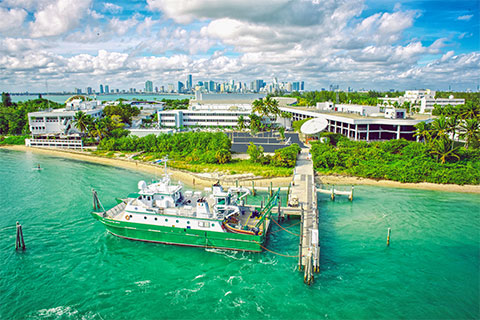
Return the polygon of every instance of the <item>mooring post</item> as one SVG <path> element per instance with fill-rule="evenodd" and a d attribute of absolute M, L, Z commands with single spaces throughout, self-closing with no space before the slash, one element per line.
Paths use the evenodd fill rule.
<path fill-rule="evenodd" d="M 270 185 L 269 194 L 271 198 L 273 194 L 273 187 L 272 182 L 270 182 Z"/>
<path fill-rule="evenodd" d="M 280 224 L 281 216 L 281 199 L 282 198 L 278 197 L 278 209 L 277 220 Z"/>
<path fill-rule="evenodd" d="M 387 246 L 389 246 L 390 240 L 391 228 L 388 228 L 387 235 Z"/>
<path fill-rule="evenodd" d="M 20 248 L 22 248 L 24 251 L 26 248 L 25 243 L 24 241 L 22 227 L 17 220 L 16 225 L 16 250 Z"/>
<path fill-rule="evenodd" d="M 255 185 L 254 180 L 252 180 L 252 195 L 255 196 L 256 194 Z"/>
<path fill-rule="evenodd" d="M 352 201 L 353 201 L 354 186 L 352 184 L 351 191 L 351 192 L 349 196 L 349 200 Z"/>
<path fill-rule="evenodd" d="M 335 187 L 336 186 L 332 185 L 331 194 L 331 200 L 335 200 Z"/>
<path fill-rule="evenodd" d="M 302 269 L 302 257 L 303 251 L 302 253 L 303 239 L 303 229 L 304 217 L 303 202 L 301 205 L 300 230 L 299 245 L 299 253 L 298 270 L 301 271 Z"/>

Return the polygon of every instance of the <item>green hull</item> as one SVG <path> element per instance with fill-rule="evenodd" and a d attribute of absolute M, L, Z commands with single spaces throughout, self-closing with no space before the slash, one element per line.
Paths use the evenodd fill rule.
<path fill-rule="evenodd" d="M 265 235 L 249 235 L 226 232 L 220 232 L 175 228 L 118 221 L 105 218 L 93 212 L 92 215 L 104 224 L 109 232 L 117 236 L 128 239 L 142 241 L 169 244 L 224 249 L 235 250 L 258 252 L 262 252 L 262 247 L 265 240 Z"/>

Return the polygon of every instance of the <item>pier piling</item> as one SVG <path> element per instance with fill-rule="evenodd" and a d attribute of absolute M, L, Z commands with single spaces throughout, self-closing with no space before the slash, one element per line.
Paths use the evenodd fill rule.
<path fill-rule="evenodd" d="M 255 184 L 255 183 L 252 179 L 252 195 L 255 196 L 256 195 Z"/>
<path fill-rule="evenodd" d="M 26 248 L 23 235 L 22 227 L 19 223 L 17 220 L 16 225 L 16 245 L 15 247 L 17 251 L 20 247 L 23 250 L 27 249 Z"/>
<path fill-rule="evenodd" d="M 391 228 L 388 228 L 387 235 L 387 246 L 389 246 L 390 240 Z"/>

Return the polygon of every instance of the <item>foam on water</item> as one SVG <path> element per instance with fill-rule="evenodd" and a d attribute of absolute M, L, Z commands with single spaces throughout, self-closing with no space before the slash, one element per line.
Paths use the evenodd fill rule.
<path fill-rule="evenodd" d="M 215 319 L 260 318 L 289 319 L 295 318 L 368 319 L 414 318 L 418 319 L 461 318 L 480 318 L 479 303 L 480 197 L 475 195 L 428 191 L 357 186 L 353 203 L 339 198 L 334 203 L 326 196 L 319 195 L 321 260 L 321 271 L 310 288 L 303 284 L 303 275 L 296 270 L 297 259 L 278 256 L 268 252 L 254 253 L 172 246 L 131 241 L 113 236 L 91 217 L 91 187 L 96 189 L 105 207 L 114 206 L 116 197 L 125 195 L 136 189 L 138 180 L 151 180 L 151 176 L 126 170 L 28 153 L 0 150 L 0 307 L 0 319 L 24 318 L 73 319 L 140 319 L 163 318 Z M 280 230 L 269 235 L 267 245 L 272 251 L 295 255 L 298 250 L 298 237 Z M 27 248 L 23 253 L 14 251 L 16 220 L 22 224 Z M 392 230 L 390 247 L 385 247 L 386 233 L 389 226 Z M 38 163 L 45 169 L 40 172 L 29 170 Z M 299 225 L 288 229 L 297 234 Z M 248 203 L 260 202 L 261 196 L 255 199 Z M 286 221 L 285 226 L 295 223 Z"/>

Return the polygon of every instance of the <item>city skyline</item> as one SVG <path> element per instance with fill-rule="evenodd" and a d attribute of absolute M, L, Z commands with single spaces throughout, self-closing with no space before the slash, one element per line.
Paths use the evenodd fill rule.
<path fill-rule="evenodd" d="M 104 2 L 88 0 L 71 1 L 67 0 L 16 1 L 7 0 L 0 3 L 0 67 L 2 71 L 0 86 L 2 91 L 21 92 L 70 91 L 76 88 L 99 90 L 97 83 L 108 83 L 111 88 L 145 88 L 145 80 L 151 80 L 156 87 L 177 88 L 180 80 L 187 91 L 197 83 L 186 78 L 189 73 L 196 79 L 221 83 L 233 80 L 249 84 L 256 79 L 279 79 L 283 82 L 305 81 L 305 90 L 319 90 L 333 83 L 345 88 L 350 87 L 380 90 L 418 88 L 430 88 L 438 90 L 478 90 L 480 62 L 478 1 L 393 1 L 351 0 L 335 1 L 331 0 L 301 1 L 274 0 L 265 2 L 201 0 L 184 1 L 162 0 Z"/>

